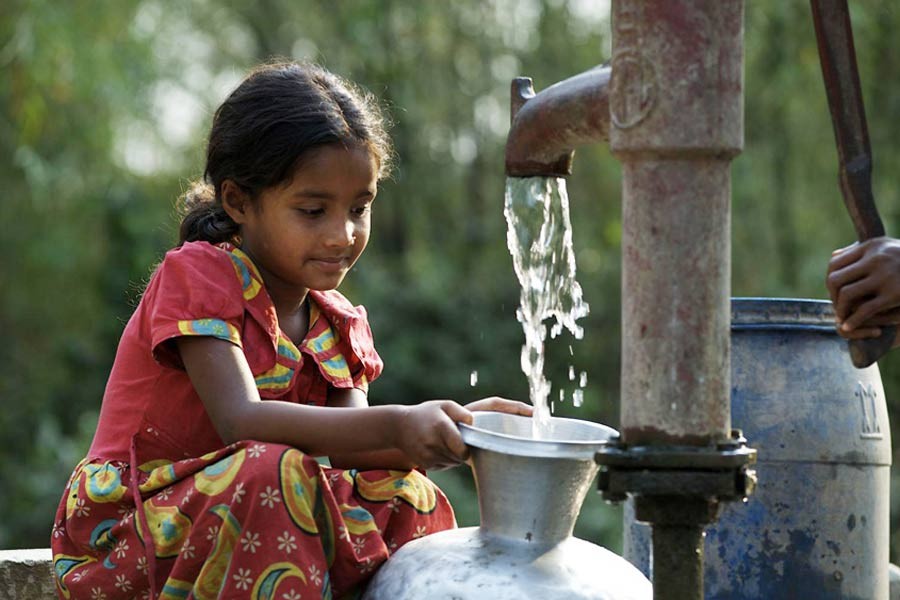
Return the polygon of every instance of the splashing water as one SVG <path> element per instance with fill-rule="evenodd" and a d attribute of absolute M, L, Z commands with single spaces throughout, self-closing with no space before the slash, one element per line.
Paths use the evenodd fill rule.
<path fill-rule="evenodd" d="M 552 317 L 555 321 L 550 329 L 551 338 L 555 338 L 565 327 L 577 340 L 582 338 L 583 330 L 575 321 L 588 314 L 589 308 L 582 298 L 582 290 L 575 278 L 576 270 L 567 193 L 564 178 L 507 178 L 504 213 L 507 221 L 507 242 L 521 289 L 520 305 L 516 314 L 523 327 L 525 338 L 521 355 L 521 367 L 529 382 L 530 399 L 534 407 L 533 438 L 544 437 L 549 428 L 550 411 L 547 404 L 551 386 L 544 374 L 544 342 L 548 331 L 543 321 Z"/>

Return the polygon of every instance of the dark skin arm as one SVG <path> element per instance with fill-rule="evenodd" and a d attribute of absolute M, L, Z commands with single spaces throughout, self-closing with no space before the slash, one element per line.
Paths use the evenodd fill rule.
<path fill-rule="evenodd" d="M 442 468 L 458 464 L 467 458 L 467 450 L 458 431 L 456 422 L 471 423 L 472 416 L 469 410 L 449 400 L 436 400 L 413 406 L 365 406 L 363 392 L 335 398 L 333 406 L 317 407 L 272 400 L 261 401 L 252 374 L 241 349 L 229 342 L 210 337 L 182 337 L 175 340 L 187 372 L 218 434 L 226 444 L 246 438 L 294 446 L 313 456 L 333 456 L 345 467 L 362 453 L 377 452 L 372 456 L 385 462 L 378 467 L 408 468 L 415 465 L 424 468 Z M 519 412 L 529 409 L 520 403 L 505 401 L 494 404 L 495 409 Z"/>
<path fill-rule="evenodd" d="M 834 306 L 839 335 L 849 339 L 860 339 L 880 336 L 882 326 L 900 324 L 900 240 L 887 237 L 877 237 L 837 250 L 833 254 L 828 266 L 826 286 Z M 894 342 L 894 348 L 900 341 L 899 336 Z"/>
<path fill-rule="evenodd" d="M 330 455 L 329 459 L 332 466 L 338 468 L 355 468 L 360 470 L 377 469 L 387 469 L 406 470 L 418 467 L 402 452 L 395 448 L 383 450 L 334 454 Z M 496 411 L 527 416 L 531 416 L 533 408 L 522 403 L 496 397 L 490 397 L 467 404 L 465 408 L 471 412 L 478 411 Z M 328 406 L 352 408 L 368 407 L 368 401 L 365 393 L 357 389 L 336 389 L 332 388 L 329 393 Z M 458 462 L 450 464 L 434 465 L 431 469 L 438 469 L 456 466 Z"/>
<path fill-rule="evenodd" d="M 402 470 L 414 469 L 416 466 L 401 450 L 394 448 L 379 450 L 333 453 L 329 455 L 329 461 L 332 467 L 345 469 L 354 468 L 361 470 L 366 470 L 380 468 Z M 369 406 L 366 394 L 357 389 L 330 389 L 328 399 L 328 406 L 344 408 L 364 408 Z M 436 466 L 432 468 L 441 468 Z"/>

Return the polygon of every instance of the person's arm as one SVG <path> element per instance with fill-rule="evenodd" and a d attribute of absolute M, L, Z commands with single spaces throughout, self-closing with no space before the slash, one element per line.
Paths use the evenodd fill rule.
<path fill-rule="evenodd" d="M 346 469 L 354 468 L 360 470 L 383 469 L 408 470 L 418 467 L 404 453 L 394 447 L 389 449 L 336 453 L 329 455 L 329 460 L 332 467 Z M 365 408 L 369 406 L 366 394 L 358 389 L 341 389 L 331 388 L 328 395 L 328 406 L 339 408 Z"/>
<path fill-rule="evenodd" d="M 900 240 L 887 237 L 878 237 L 837 250 L 833 254 L 828 266 L 826 285 L 834 307 L 839 334 L 849 339 L 876 337 L 881 333 L 880 327 L 900 324 Z"/>
<path fill-rule="evenodd" d="M 407 470 L 417 467 L 405 454 L 396 449 L 354 452 L 337 454 L 329 456 L 330 463 L 333 467 L 346 469 L 353 468 L 361 470 L 376 469 L 386 469 Z M 497 397 L 489 397 L 469 403 L 464 407 L 470 411 L 496 411 L 527 416 L 531 416 L 533 411 L 532 407 L 523 403 Z M 354 408 L 368 407 L 367 395 L 362 391 L 357 389 L 331 389 L 328 398 L 328 405 L 333 407 Z M 440 465 L 431 469 L 454 466 L 459 463 Z"/>
<path fill-rule="evenodd" d="M 412 464 L 430 468 L 453 465 L 465 459 L 467 452 L 455 422 L 471 422 L 471 412 L 451 401 L 433 401 L 413 406 L 347 407 L 315 407 L 273 400 L 261 401 L 252 374 L 241 349 L 228 341 L 203 336 L 176 338 L 182 361 L 216 430 L 225 443 L 248 439 L 288 444 L 315 456 L 341 455 L 349 453 L 396 449 L 407 457 Z"/>

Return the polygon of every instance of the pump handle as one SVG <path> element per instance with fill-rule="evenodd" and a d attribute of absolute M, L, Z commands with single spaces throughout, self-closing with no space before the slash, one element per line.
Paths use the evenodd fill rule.
<path fill-rule="evenodd" d="M 844 201 L 860 241 L 885 235 L 885 229 L 876 207 L 872 189 L 872 157 L 853 39 L 852 28 L 847 0 L 810 0 L 820 60 L 836 142 L 839 162 L 839 183 Z M 882 327 L 880 337 L 849 341 L 851 359 L 857 368 L 864 368 L 875 362 L 891 348 L 896 336 L 896 326 Z"/>

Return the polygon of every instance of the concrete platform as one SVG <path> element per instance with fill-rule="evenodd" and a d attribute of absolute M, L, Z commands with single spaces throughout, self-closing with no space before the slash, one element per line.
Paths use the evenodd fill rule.
<path fill-rule="evenodd" d="M 49 548 L 42 549 L 0 550 L 0 600 L 51 600 L 56 598 L 55 587 L 52 571 L 52 556 Z"/>

